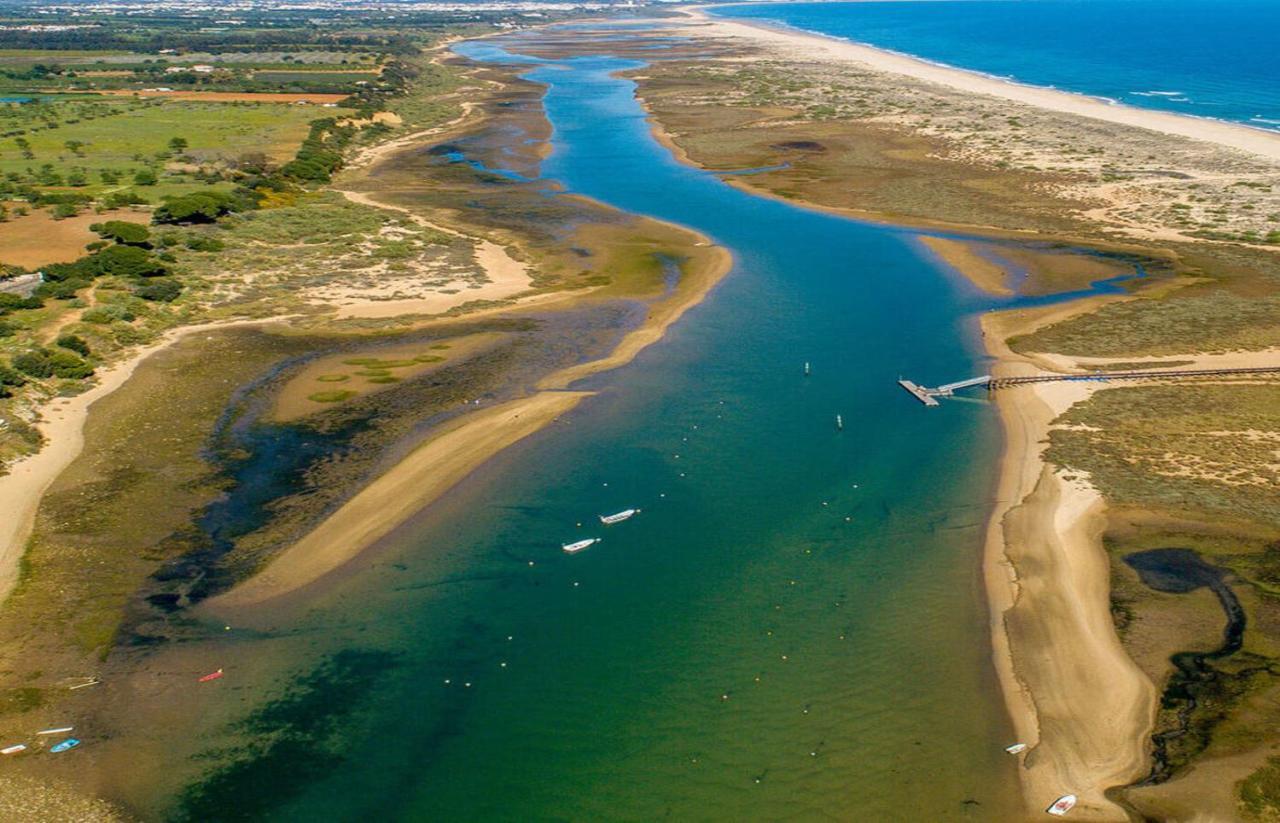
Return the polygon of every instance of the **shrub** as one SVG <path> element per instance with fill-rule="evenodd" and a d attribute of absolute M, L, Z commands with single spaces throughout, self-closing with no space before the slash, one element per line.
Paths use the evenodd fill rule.
<path fill-rule="evenodd" d="M 34 349 L 19 354 L 13 358 L 12 363 L 13 367 L 24 374 L 34 378 L 41 379 L 51 377 L 54 372 L 54 367 L 48 356 L 43 350 Z"/>
<path fill-rule="evenodd" d="M 92 279 L 97 273 L 94 268 L 89 262 L 90 258 L 83 258 L 70 263 L 58 263 L 47 265 L 43 270 L 45 283 L 69 280 L 82 280 L 86 281 Z"/>
<path fill-rule="evenodd" d="M 158 178 L 155 172 L 149 169 L 144 169 L 137 172 L 134 176 L 134 184 L 141 186 L 153 186 L 157 184 Z"/>
<path fill-rule="evenodd" d="M 84 379 L 94 374 L 93 366 L 70 351 L 54 351 L 47 354 L 47 358 L 51 366 L 54 375 L 60 378 L 71 379 Z"/>
<path fill-rule="evenodd" d="M 186 239 L 185 244 L 188 249 L 196 251 L 209 252 L 216 252 L 225 249 L 225 244 L 220 239 L 203 235 L 193 234 Z"/>
<path fill-rule="evenodd" d="M 85 310 L 81 316 L 81 321 L 94 324 L 107 325 L 118 321 L 131 322 L 135 319 L 135 315 L 123 306 L 115 305 L 101 305 Z"/>
<path fill-rule="evenodd" d="M 11 336 L 15 333 L 15 327 L 7 322 L 0 319 L 0 338 Z"/>
<path fill-rule="evenodd" d="M 56 339 L 55 344 L 59 347 L 75 352 L 82 356 L 88 356 L 90 353 L 90 348 L 87 342 L 82 338 L 76 335 L 70 334 L 64 334 Z"/>
<path fill-rule="evenodd" d="M 152 280 L 134 289 L 134 294 L 142 299 L 161 302 L 170 302 L 177 298 L 182 290 L 181 285 L 173 279 L 167 277 Z"/>
<path fill-rule="evenodd" d="M 5 293 L 0 293 L 0 317 L 12 311 L 28 309 L 38 309 L 43 306 L 43 302 L 40 298 L 35 296 L 23 298 L 13 294 Z"/>
<path fill-rule="evenodd" d="M 26 380 L 22 374 L 13 368 L 0 363 L 0 385 L 18 387 L 26 384 Z"/>
<path fill-rule="evenodd" d="M 44 282 L 36 290 L 35 294 L 39 296 L 62 300 L 74 299 L 78 291 L 91 285 L 91 281 L 85 279 L 74 278 L 65 280 Z"/>

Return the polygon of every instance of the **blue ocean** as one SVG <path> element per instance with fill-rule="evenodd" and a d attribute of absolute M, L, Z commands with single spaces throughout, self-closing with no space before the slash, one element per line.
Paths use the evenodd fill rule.
<path fill-rule="evenodd" d="M 1280 2 L 1273 0 L 901 0 L 893 2 L 839 2 L 736 5 L 712 10 L 717 15 L 770 21 L 913 55 L 936 62 L 1029 83 L 1116 100 L 1130 105 L 1233 121 L 1280 131 Z"/>

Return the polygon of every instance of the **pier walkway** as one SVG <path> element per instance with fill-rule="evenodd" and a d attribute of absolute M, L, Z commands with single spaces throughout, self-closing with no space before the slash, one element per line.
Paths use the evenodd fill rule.
<path fill-rule="evenodd" d="M 905 379 L 899 379 L 898 384 L 926 406 L 939 406 L 937 398 L 951 396 L 956 390 L 978 386 L 985 386 L 989 392 L 1025 384 L 1050 382 L 1091 381 L 1109 382 L 1131 380 L 1172 379 L 1223 376 L 1280 374 L 1280 363 L 1273 366 L 1211 369 L 1180 369 L 1098 372 L 1077 374 L 1061 374 L 1053 373 L 997 378 L 990 375 L 985 375 L 942 385 L 935 388 L 924 387 Z"/>

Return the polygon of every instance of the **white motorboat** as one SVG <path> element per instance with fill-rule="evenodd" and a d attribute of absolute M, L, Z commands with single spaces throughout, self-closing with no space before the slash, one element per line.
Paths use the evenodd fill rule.
<path fill-rule="evenodd" d="M 629 519 L 639 513 L 641 510 L 637 508 L 632 509 L 628 509 L 609 515 L 600 515 L 599 519 L 602 524 L 610 525 L 622 522 Z"/>

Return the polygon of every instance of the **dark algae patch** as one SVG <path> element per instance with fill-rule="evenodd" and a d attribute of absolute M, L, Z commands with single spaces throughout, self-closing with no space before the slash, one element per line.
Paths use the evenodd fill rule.
<path fill-rule="evenodd" d="M 301 793 L 311 781 L 335 771 L 344 761 L 342 733 L 345 726 L 362 708 L 372 689 L 396 666 L 397 654 L 373 649 L 347 649 L 330 656 L 313 672 L 295 683 L 286 693 L 254 710 L 232 729 L 250 742 L 206 755 L 217 763 L 204 779 L 185 790 L 171 819 L 184 821 L 237 820 L 270 820 L 286 803 Z"/>
<path fill-rule="evenodd" d="M 1136 571 L 1144 584 L 1157 591 L 1182 595 L 1206 587 L 1215 594 L 1226 616 L 1221 645 L 1215 650 L 1178 652 L 1170 658 L 1175 668 L 1164 688 L 1153 744 L 1153 767 L 1141 784 L 1163 783 L 1208 747 L 1215 727 L 1225 718 L 1232 707 L 1250 691 L 1255 676 L 1266 676 L 1269 670 L 1265 661 L 1242 651 L 1247 618 L 1240 601 L 1227 582 L 1228 571 L 1204 561 L 1195 551 L 1185 548 L 1159 548 L 1126 555 L 1123 561 Z"/>

